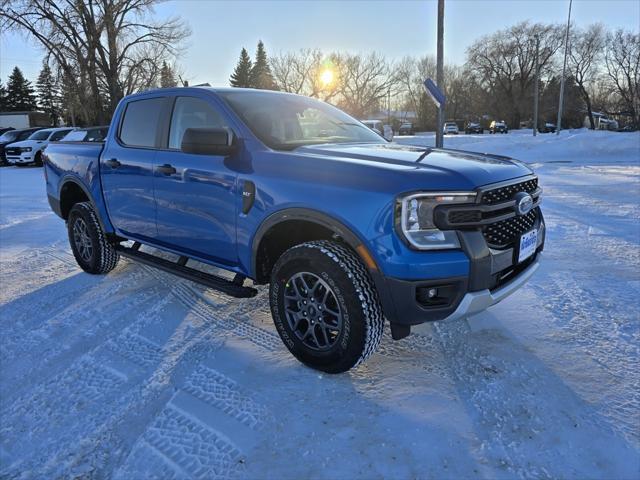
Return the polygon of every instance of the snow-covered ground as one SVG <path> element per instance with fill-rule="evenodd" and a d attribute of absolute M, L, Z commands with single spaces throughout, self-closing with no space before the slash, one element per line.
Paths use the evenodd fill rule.
<path fill-rule="evenodd" d="M 525 288 L 496 307 L 464 322 L 430 325 L 422 333 L 394 343 L 387 334 L 378 353 L 357 370 L 338 376 L 322 375 L 298 364 L 281 344 L 270 318 L 265 289 L 254 300 L 234 301 L 192 283 L 123 259 L 110 276 L 91 276 L 80 271 L 69 252 L 64 224 L 48 209 L 41 169 L 0 168 L 0 477 L 5 478 L 291 478 L 639 478 L 640 467 L 640 133 L 565 131 L 561 136 L 541 135 L 534 139 L 524 132 L 446 137 L 445 146 L 514 156 L 534 165 L 546 190 L 543 205 L 549 233 L 543 267 Z M 433 135 L 399 138 L 402 143 L 433 144 Z"/>

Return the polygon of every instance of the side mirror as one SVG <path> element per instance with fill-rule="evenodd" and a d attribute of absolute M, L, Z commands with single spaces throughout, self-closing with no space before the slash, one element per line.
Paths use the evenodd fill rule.
<path fill-rule="evenodd" d="M 184 133 L 181 145 L 181 151 L 187 153 L 206 155 L 214 155 L 227 156 L 231 154 L 236 150 L 236 146 L 233 141 L 234 137 L 232 132 L 223 128 L 187 128 Z"/>

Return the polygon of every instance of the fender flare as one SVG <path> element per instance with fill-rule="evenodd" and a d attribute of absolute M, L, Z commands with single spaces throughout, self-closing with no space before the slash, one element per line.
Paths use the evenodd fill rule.
<path fill-rule="evenodd" d="M 257 271 L 257 261 L 258 248 L 265 234 L 274 226 L 282 222 L 292 220 L 302 220 L 312 222 L 325 227 L 343 240 L 348 246 L 352 248 L 363 261 L 367 270 L 373 279 L 382 307 L 383 312 L 388 321 L 394 321 L 397 315 L 396 309 L 383 273 L 363 240 L 342 222 L 331 216 L 316 210 L 304 208 L 288 208 L 276 212 L 267 217 L 259 226 L 253 239 L 251 248 L 252 252 L 251 267 L 254 276 Z M 392 323 L 393 336 L 396 340 L 409 334 L 410 329 L 405 326 L 397 326 Z"/>
<path fill-rule="evenodd" d="M 71 174 L 67 174 L 61 178 L 59 182 L 58 197 L 61 206 L 62 204 L 62 191 L 68 183 L 72 183 L 81 189 L 88 199 L 96 213 L 98 220 L 103 231 L 109 233 L 113 232 L 113 228 L 107 228 L 100 213 L 101 210 L 98 207 L 90 191 L 78 177 Z"/>
<path fill-rule="evenodd" d="M 306 221 L 320 225 L 331 231 L 337 236 L 341 238 L 355 251 L 364 243 L 355 233 L 340 221 L 327 214 L 311 209 L 295 207 L 296 208 L 287 208 L 273 213 L 263 220 L 256 232 L 253 238 L 251 249 L 251 269 L 254 275 L 257 271 L 257 266 L 258 248 L 265 235 L 271 228 L 280 223 L 293 220 L 301 220 Z"/>

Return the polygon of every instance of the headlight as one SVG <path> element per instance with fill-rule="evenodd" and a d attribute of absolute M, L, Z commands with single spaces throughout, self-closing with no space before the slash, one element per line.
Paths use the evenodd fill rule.
<path fill-rule="evenodd" d="M 22 152 L 30 152 L 32 151 L 32 147 L 21 147 L 20 150 Z"/>
<path fill-rule="evenodd" d="M 399 202 L 396 221 L 402 234 L 412 247 L 423 250 L 460 248 L 456 231 L 440 231 L 434 224 L 434 210 L 438 205 L 449 204 L 474 203 L 476 198 L 476 193 L 470 192 L 445 192 L 443 193 L 424 193 L 409 195 L 399 199 Z"/>

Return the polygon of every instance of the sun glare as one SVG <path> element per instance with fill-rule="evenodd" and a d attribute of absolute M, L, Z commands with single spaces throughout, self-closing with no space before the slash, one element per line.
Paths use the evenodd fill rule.
<path fill-rule="evenodd" d="M 322 73 L 320 78 L 323 85 L 326 86 L 330 85 L 333 81 L 334 80 L 334 76 L 333 72 L 329 69 L 325 69 Z"/>

